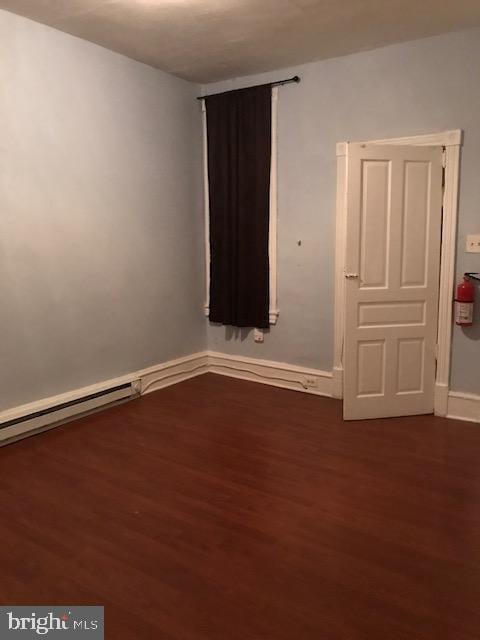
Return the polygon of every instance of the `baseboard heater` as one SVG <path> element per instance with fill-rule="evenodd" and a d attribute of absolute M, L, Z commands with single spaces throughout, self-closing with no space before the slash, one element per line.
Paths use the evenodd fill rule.
<path fill-rule="evenodd" d="M 85 415 L 110 405 L 133 398 L 138 397 L 138 392 L 131 383 L 127 383 L 77 399 L 57 405 L 23 416 L 0 423 L 0 446 L 4 445 L 35 433 L 40 432 L 81 417 Z"/>

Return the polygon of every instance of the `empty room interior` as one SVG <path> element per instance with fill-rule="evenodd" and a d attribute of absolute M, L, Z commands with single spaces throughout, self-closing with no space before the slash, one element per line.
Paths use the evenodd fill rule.
<path fill-rule="evenodd" d="M 480 9 L 479 0 L 255 0 L 0 0 L 0 638 L 75 637 L 116 640 L 476 640 L 480 639 Z"/>

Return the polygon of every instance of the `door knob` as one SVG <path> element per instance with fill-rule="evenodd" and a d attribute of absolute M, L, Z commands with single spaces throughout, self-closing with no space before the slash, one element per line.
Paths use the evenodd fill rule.
<path fill-rule="evenodd" d="M 348 279 L 358 279 L 359 275 L 360 274 L 354 273 L 345 273 L 345 278 Z"/>

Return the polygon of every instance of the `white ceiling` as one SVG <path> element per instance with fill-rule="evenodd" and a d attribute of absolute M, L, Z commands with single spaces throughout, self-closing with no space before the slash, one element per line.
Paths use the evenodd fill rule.
<path fill-rule="evenodd" d="M 109 48 L 183 78 L 204 83 L 280 68 L 450 31 L 480 25 L 480 0 L 0 0 L 0 8 L 25 16 Z"/>

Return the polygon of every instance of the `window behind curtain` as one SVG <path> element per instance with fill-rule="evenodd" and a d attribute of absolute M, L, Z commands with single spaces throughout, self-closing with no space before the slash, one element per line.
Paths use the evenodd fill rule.
<path fill-rule="evenodd" d="M 267 85 L 234 91 L 206 98 L 207 116 L 210 230 L 210 321 L 233 326 L 269 328 L 269 257 L 268 252 L 271 151 L 271 87 Z"/>

